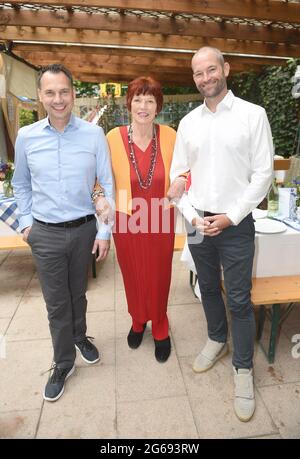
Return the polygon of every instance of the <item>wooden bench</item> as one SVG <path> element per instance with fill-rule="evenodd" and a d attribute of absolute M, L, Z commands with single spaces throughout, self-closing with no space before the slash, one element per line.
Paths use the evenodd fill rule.
<path fill-rule="evenodd" d="M 28 243 L 24 242 L 21 235 L 14 235 L 10 236 L 0 236 L 0 250 L 11 250 L 29 248 Z"/>
<path fill-rule="evenodd" d="M 269 363 L 273 363 L 275 359 L 275 355 L 276 345 L 280 330 L 281 325 L 288 316 L 295 304 L 300 301 L 300 275 L 282 276 L 269 277 L 253 278 L 253 284 L 251 294 L 251 298 L 254 306 L 259 307 L 259 313 L 257 335 L 260 345 L 267 358 Z M 269 340 L 268 349 L 265 348 L 262 342 L 262 336 L 266 316 L 271 321 L 271 328 Z"/>
<path fill-rule="evenodd" d="M 288 316 L 296 303 L 300 301 L 300 275 L 282 276 L 266 277 L 252 278 L 252 282 L 251 299 L 254 306 L 259 308 L 258 312 L 257 337 L 261 348 L 270 364 L 274 362 L 276 346 L 280 331 L 281 325 Z M 262 336 L 266 317 L 270 320 L 271 327 L 267 350 L 262 341 Z M 222 280 L 222 289 L 225 293 L 224 284 Z"/>

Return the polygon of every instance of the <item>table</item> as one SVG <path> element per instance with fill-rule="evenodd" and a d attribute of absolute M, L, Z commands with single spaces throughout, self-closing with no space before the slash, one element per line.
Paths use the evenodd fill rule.
<path fill-rule="evenodd" d="M 255 248 L 256 246 L 253 269 L 253 277 L 268 277 L 275 276 L 300 275 L 300 232 L 288 227 L 286 231 L 282 233 L 270 234 L 264 234 L 256 233 L 255 242 Z"/>

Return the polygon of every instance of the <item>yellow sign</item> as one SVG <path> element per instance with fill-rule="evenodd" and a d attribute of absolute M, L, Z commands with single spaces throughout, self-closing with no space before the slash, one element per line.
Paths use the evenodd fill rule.
<path fill-rule="evenodd" d="M 115 98 L 116 97 L 120 97 L 121 95 L 121 84 L 117 83 L 102 83 L 104 84 L 100 84 L 100 95 L 101 97 L 105 97 L 110 94 L 114 93 Z"/>

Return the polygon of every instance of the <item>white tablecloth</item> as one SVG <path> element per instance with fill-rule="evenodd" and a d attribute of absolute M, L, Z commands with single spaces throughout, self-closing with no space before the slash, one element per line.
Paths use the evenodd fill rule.
<path fill-rule="evenodd" d="M 255 244 L 256 248 L 254 261 L 253 272 L 253 277 L 265 277 L 285 275 L 300 275 L 300 232 L 288 227 L 286 231 L 282 233 L 270 234 L 266 234 L 256 233 Z"/>
<path fill-rule="evenodd" d="M 300 275 L 300 232 L 288 227 L 286 231 L 282 233 L 270 234 L 266 234 L 256 233 L 255 242 L 255 254 L 253 268 L 253 277 L 266 277 L 288 275 Z M 186 241 L 182 254 L 181 259 L 186 264 L 188 269 L 194 272 L 196 272 L 194 263 L 189 250 L 188 246 Z M 199 297 L 198 292 L 199 294 L 198 286 L 196 286 L 195 291 L 196 295 Z"/>

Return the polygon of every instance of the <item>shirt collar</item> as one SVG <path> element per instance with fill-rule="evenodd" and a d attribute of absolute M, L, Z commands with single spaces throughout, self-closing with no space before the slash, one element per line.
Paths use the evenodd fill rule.
<path fill-rule="evenodd" d="M 217 111 L 219 111 L 219 109 L 223 107 L 226 109 L 230 110 L 233 104 L 234 99 L 235 97 L 231 90 L 229 90 L 225 96 L 219 103 L 217 107 Z M 204 99 L 204 103 L 202 105 L 202 113 L 212 113 L 210 109 L 207 106 L 205 101 Z"/>
<path fill-rule="evenodd" d="M 77 124 L 75 115 L 72 112 L 70 118 L 70 119 L 68 123 L 65 128 L 64 132 L 70 127 L 77 128 Z M 46 128 L 47 127 L 51 129 L 53 129 L 53 128 L 50 123 L 49 118 L 48 116 L 42 120 L 42 128 Z"/>
<path fill-rule="evenodd" d="M 227 108 L 230 109 L 232 106 L 234 100 L 234 96 L 231 90 L 230 89 L 222 100 L 218 105 L 223 105 Z"/>

